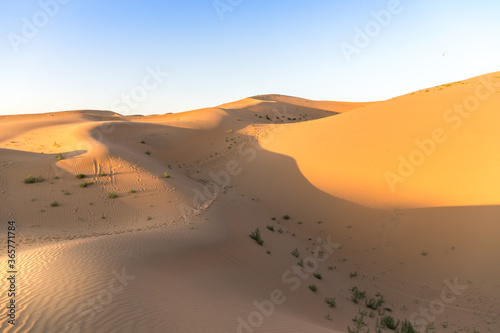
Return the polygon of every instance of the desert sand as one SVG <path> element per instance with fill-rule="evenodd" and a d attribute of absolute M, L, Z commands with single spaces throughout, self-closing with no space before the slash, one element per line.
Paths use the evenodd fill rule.
<path fill-rule="evenodd" d="M 355 332 L 354 317 L 368 324 L 358 332 L 375 332 L 383 316 L 410 321 L 419 332 L 500 332 L 500 191 L 500 72 L 418 91 L 385 101 L 366 103 L 315 101 L 280 95 L 256 96 L 210 108 L 172 114 L 148 116 L 127 116 L 108 111 L 84 110 L 0 117 L 0 212 L 3 222 L 1 248 L 6 249 L 7 220 L 16 220 L 17 269 L 16 326 L 2 320 L 1 332 L 346 332 L 348 326 Z M 2 318 L 7 318 L 8 280 L 1 279 Z M 382 298 L 386 301 L 374 311 L 364 301 Z M 352 301 L 353 287 L 366 292 L 366 299 Z M 258 228 L 263 242 L 262 246 L 248 236 Z M 44 178 L 42 182 L 24 183 L 28 175 Z M 2 269 L 7 266 L 6 250 L 2 250 Z M 330 307 L 324 299 L 335 298 L 335 307 Z"/>

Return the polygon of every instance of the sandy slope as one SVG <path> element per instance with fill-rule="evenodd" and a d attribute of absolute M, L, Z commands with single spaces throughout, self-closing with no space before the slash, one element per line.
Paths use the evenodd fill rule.
<path fill-rule="evenodd" d="M 2 321 L 2 332 L 345 332 L 364 305 L 351 302 L 351 288 L 358 285 L 370 298 L 383 293 L 388 315 L 414 321 L 418 327 L 434 321 L 435 332 L 467 332 L 475 327 L 482 332 L 497 332 L 500 301 L 498 278 L 500 273 L 498 236 L 500 211 L 498 191 L 499 119 L 498 115 L 500 74 L 494 74 L 374 103 L 319 102 L 281 95 L 257 96 L 217 107 L 174 114 L 124 117 L 111 112 L 74 111 L 49 114 L 0 117 L 0 215 L 18 222 L 18 319 L 15 328 Z M 399 155 L 406 159 L 418 146 L 415 141 L 430 138 L 437 127 L 448 136 L 411 172 L 398 174 Z M 477 96 L 479 106 L 469 113 L 448 113 L 455 103 L 472 103 L 471 96 Z M 258 227 L 265 242 L 261 247 L 247 235 Z M 46 178 L 42 183 L 24 184 L 22 180 L 29 174 Z M 363 320 L 374 330 L 379 314 L 367 315 Z M 387 183 L 387 171 L 403 178 L 405 182 Z M 441 303 L 445 305 L 426 317 L 419 312 Z M 324 297 L 336 297 L 335 309 L 328 307 Z M 307 272 L 294 273 L 301 258 Z M 446 287 L 455 279 L 460 289 Z M 315 294 L 309 288 L 313 283 L 319 288 Z M 8 283 L 3 279 L 0 287 L 5 291 Z M 290 253 L 297 247 L 298 259 Z M 314 266 L 313 252 L 320 261 Z M 311 274 L 321 273 L 321 281 Z M 0 302 L 8 302 L 5 293 Z M 55 199 L 60 206 L 50 206 Z M 5 235 L 0 241 L 5 249 Z M 2 266 L 7 262 L 2 252 Z M 79 184 L 93 182 L 85 188 Z M 74 177 L 82 172 L 84 179 Z"/>

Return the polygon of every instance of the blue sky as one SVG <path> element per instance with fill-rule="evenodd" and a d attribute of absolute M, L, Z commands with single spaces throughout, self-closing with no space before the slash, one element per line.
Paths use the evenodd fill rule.
<path fill-rule="evenodd" d="M 0 114 L 36 113 L 80 109 L 112 110 L 125 114 L 146 114 L 176 112 L 217 105 L 259 94 L 276 93 L 321 100 L 364 101 L 383 100 L 423 88 L 500 70 L 500 2 L 492 0 L 442 0 L 339 1 L 327 0 L 304 1 L 292 0 L 162 0 L 129 1 L 123 0 L 70 0 L 14 1 L 0 0 Z M 151 71 L 167 73 L 154 80 Z M 346 56 L 346 45 L 357 51 Z M 382 13 L 378 22 L 373 13 Z"/>

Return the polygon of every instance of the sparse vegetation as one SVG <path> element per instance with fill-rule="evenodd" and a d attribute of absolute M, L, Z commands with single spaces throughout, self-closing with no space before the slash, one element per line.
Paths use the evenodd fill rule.
<path fill-rule="evenodd" d="M 372 298 L 368 300 L 365 300 L 365 306 L 373 310 L 377 310 L 385 301 L 382 295 L 379 299 Z"/>
<path fill-rule="evenodd" d="M 268 250 L 265 252 L 270 255 L 272 253 L 270 252 L 272 251 Z"/>
<path fill-rule="evenodd" d="M 336 306 L 336 301 L 334 297 L 329 297 L 331 298 L 326 297 L 328 298 L 325 298 L 325 302 L 327 303 L 330 308 L 335 308 Z"/>
<path fill-rule="evenodd" d="M 76 178 L 81 179 L 85 178 L 85 175 L 81 173 L 79 174 L 78 175 L 77 173 Z"/>
<path fill-rule="evenodd" d="M 283 219 L 288 220 L 290 219 L 290 216 L 289 215 L 285 215 L 284 214 Z"/>
<path fill-rule="evenodd" d="M 358 276 L 358 272 L 356 271 L 352 272 L 350 272 L 350 278 L 354 278 Z"/>
<path fill-rule="evenodd" d="M 255 240 L 258 244 L 262 246 L 264 242 L 261 237 L 260 231 L 258 227 L 256 230 L 249 235 L 250 237 L 251 238 Z"/>
<path fill-rule="evenodd" d="M 274 232 L 274 226 L 266 226 L 267 229 L 273 232 Z"/>
<path fill-rule="evenodd" d="M 351 299 L 355 304 L 359 303 L 359 300 L 364 299 L 366 296 L 366 291 L 360 291 L 356 286 L 351 289 Z"/>
<path fill-rule="evenodd" d="M 151 216 L 147 216 L 147 219 L 148 221 L 152 219 L 152 217 Z"/>
<path fill-rule="evenodd" d="M 54 201 L 50 203 L 50 206 L 55 207 L 59 206 L 59 203 L 56 201 Z"/>
<path fill-rule="evenodd" d="M 299 266 L 303 268 L 304 268 L 304 263 L 302 258 L 298 263 Z"/>
<path fill-rule="evenodd" d="M 84 188 L 90 185 L 94 184 L 94 182 L 85 182 L 78 185 L 83 188 Z"/>
<path fill-rule="evenodd" d="M 170 178 L 170 176 L 166 170 L 163 176 L 163 178 Z"/>
<path fill-rule="evenodd" d="M 297 248 L 295 248 L 291 253 L 292 255 L 298 258 L 300 256 L 299 252 Z"/>
<path fill-rule="evenodd" d="M 128 192 L 131 193 L 136 193 L 136 191 L 132 189 Z"/>
<path fill-rule="evenodd" d="M 143 140 L 139 142 L 142 144 L 144 144 L 147 143 Z"/>
<path fill-rule="evenodd" d="M 424 251 L 422 251 L 421 254 L 423 256 L 427 256 L 428 254 L 428 252 Z"/>
<path fill-rule="evenodd" d="M 380 320 L 381 326 L 384 328 L 388 328 L 392 330 L 396 330 L 399 325 L 400 321 L 398 319 L 397 323 L 394 318 L 391 316 L 383 316 Z"/>
<path fill-rule="evenodd" d="M 400 333 L 418 333 L 413 327 L 410 321 L 406 320 L 403 323 L 402 321 L 401 329 Z"/>
<path fill-rule="evenodd" d="M 63 155 L 62 154 L 58 154 L 56 157 L 58 161 L 59 159 L 59 161 L 64 159 Z"/>
<path fill-rule="evenodd" d="M 311 284 L 310 286 L 309 284 L 309 289 L 314 292 L 317 292 L 318 290 L 317 286 L 315 284 Z"/>
<path fill-rule="evenodd" d="M 28 177 L 24 179 L 24 181 L 26 184 L 42 182 L 44 181 L 44 178 L 40 176 L 34 177 L 31 175 L 28 176 Z"/>
<path fill-rule="evenodd" d="M 102 170 L 99 174 L 100 177 L 104 177 L 108 175 L 103 171 Z"/>
<path fill-rule="evenodd" d="M 151 155 L 151 152 L 150 151 L 146 151 L 145 154 L 147 155 Z"/>
<path fill-rule="evenodd" d="M 322 275 L 318 273 L 316 273 L 315 272 L 314 277 L 320 280 L 322 279 Z"/>
<path fill-rule="evenodd" d="M 60 176 L 56 175 L 52 178 L 56 179 L 60 179 Z"/>
<path fill-rule="evenodd" d="M 108 198 L 117 198 L 117 196 L 116 192 L 109 192 L 108 194 Z"/>

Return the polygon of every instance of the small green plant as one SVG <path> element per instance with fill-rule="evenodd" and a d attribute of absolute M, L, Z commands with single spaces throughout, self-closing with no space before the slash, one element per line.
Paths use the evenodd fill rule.
<path fill-rule="evenodd" d="M 65 195 L 70 195 L 70 192 L 66 190 L 62 190 L 62 191 L 64 194 Z"/>
<path fill-rule="evenodd" d="M 276 219 L 276 217 L 272 217 L 271 220 L 275 221 Z"/>
<path fill-rule="evenodd" d="M 59 161 L 64 159 L 63 155 L 62 154 L 58 154 L 56 157 L 58 161 L 59 159 Z"/>
<path fill-rule="evenodd" d="M 147 220 L 151 220 L 153 218 L 151 216 L 147 216 Z"/>
<path fill-rule="evenodd" d="M 142 144 L 144 144 L 147 143 L 143 140 L 139 142 Z"/>
<path fill-rule="evenodd" d="M 26 184 L 42 182 L 44 181 L 44 178 L 40 176 L 34 177 L 31 175 L 28 176 L 28 177 L 24 179 L 24 181 Z"/>
<path fill-rule="evenodd" d="M 331 314 L 328 314 L 324 317 L 328 320 L 331 321 L 334 319 L 329 315 Z"/>
<path fill-rule="evenodd" d="M 151 152 L 150 151 L 146 151 L 145 154 L 147 155 L 151 155 Z"/>
<path fill-rule="evenodd" d="M 334 267 L 330 265 L 329 267 L 328 265 L 328 270 L 330 270 L 330 271 L 334 269 Z"/>
<path fill-rule="evenodd" d="M 163 176 L 163 178 L 170 178 L 170 176 L 166 170 Z"/>
<path fill-rule="evenodd" d="M 325 302 L 327 303 L 330 308 L 335 308 L 336 306 L 336 301 L 334 297 L 329 297 L 331 298 L 326 297 L 328 298 L 325 298 Z"/>
<path fill-rule="evenodd" d="M 290 216 L 289 215 L 285 215 L 284 214 L 283 219 L 288 220 L 290 219 Z"/>
<path fill-rule="evenodd" d="M 108 194 L 108 198 L 117 198 L 117 196 L 116 192 L 109 192 Z"/>
<path fill-rule="evenodd" d="M 418 333 L 413 327 L 410 321 L 406 320 L 403 323 L 402 321 L 401 329 L 400 333 Z"/>
<path fill-rule="evenodd" d="M 100 177 L 104 177 L 108 175 L 103 171 L 102 170 L 99 174 Z"/>
<path fill-rule="evenodd" d="M 318 290 L 317 286 L 315 284 L 311 284 L 310 286 L 309 284 L 309 289 L 314 292 L 317 292 Z"/>
<path fill-rule="evenodd" d="M 85 175 L 81 173 L 79 174 L 78 175 L 77 173 L 76 178 L 81 179 L 85 178 Z"/>
<path fill-rule="evenodd" d="M 259 228 L 258 228 L 248 236 L 251 236 L 249 237 L 255 240 L 258 244 L 262 246 L 264 242 L 261 237 Z"/>
<path fill-rule="evenodd" d="M 392 330 L 396 330 L 399 325 L 400 321 L 398 319 L 397 323 L 394 318 L 391 316 L 383 316 L 380 320 L 381 326 L 384 328 L 388 328 Z"/>
<path fill-rule="evenodd" d="M 266 226 L 267 229 L 273 232 L 274 232 L 274 226 Z"/>
<path fill-rule="evenodd" d="M 283 230 L 281 228 L 277 231 L 281 234 L 283 233 Z"/>
<path fill-rule="evenodd" d="M 320 280 L 322 280 L 322 275 L 318 273 L 316 273 L 315 272 L 314 277 Z"/>
<path fill-rule="evenodd" d="M 292 255 L 298 258 L 300 256 L 299 252 L 297 248 L 295 248 L 291 253 Z"/>
<path fill-rule="evenodd" d="M 136 193 L 136 191 L 132 189 L 128 192 L 131 193 Z"/>
<path fill-rule="evenodd" d="M 56 179 L 60 179 L 60 176 L 56 175 L 52 178 Z"/>
<path fill-rule="evenodd" d="M 101 217 L 101 219 L 106 219 L 105 215 L 103 214 Z"/>
<path fill-rule="evenodd" d="M 350 275 L 350 278 L 354 278 L 358 276 L 358 272 L 357 271 L 353 271 L 355 272 L 351 272 L 349 275 Z"/>
<path fill-rule="evenodd" d="M 423 256 L 427 256 L 428 254 L 428 252 L 424 251 L 422 251 L 421 254 Z"/>
<path fill-rule="evenodd" d="M 272 253 L 270 252 L 272 251 L 268 250 L 265 252 L 270 255 Z"/>
<path fill-rule="evenodd" d="M 304 268 L 304 264 L 303 259 L 301 259 L 298 264 L 300 267 Z"/>
<path fill-rule="evenodd" d="M 356 286 L 351 289 L 351 299 L 355 304 L 359 303 L 359 300 L 364 299 L 366 296 L 366 291 L 360 291 Z"/>
<path fill-rule="evenodd" d="M 373 310 L 377 310 L 385 301 L 382 295 L 379 299 L 372 298 L 368 300 L 365 300 L 365 306 Z"/>
<path fill-rule="evenodd" d="M 84 188 L 93 184 L 95 183 L 93 182 L 85 182 L 78 185 L 83 188 Z"/>
<path fill-rule="evenodd" d="M 56 201 L 54 201 L 50 203 L 50 206 L 55 207 L 59 206 L 59 203 Z"/>

